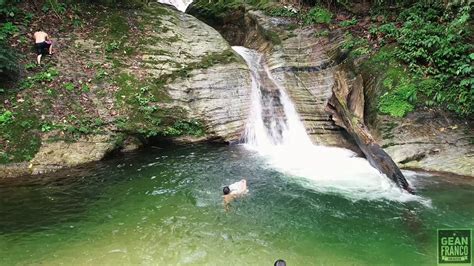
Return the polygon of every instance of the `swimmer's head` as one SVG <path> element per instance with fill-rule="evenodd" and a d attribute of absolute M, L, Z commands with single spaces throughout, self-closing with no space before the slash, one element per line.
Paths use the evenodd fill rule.
<path fill-rule="evenodd" d="M 228 195 L 230 192 L 230 188 L 227 186 L 226 185 L 223 189 L 223 193 L 224 195 Z"/>
<path fill-rule="evenodd" d="M 276 262 L 275 260 L 274 266 L 286 266 L 286 262 L 284 260 L 280 259 L 279 258 Z"/>

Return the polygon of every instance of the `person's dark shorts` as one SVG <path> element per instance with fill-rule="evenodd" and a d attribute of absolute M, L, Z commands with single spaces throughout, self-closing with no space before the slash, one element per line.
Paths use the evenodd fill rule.
<path fill-rule="evenodd" d="M 42 42 L 40 43 L 35 43 L 35 47 L 37 55 L 40 55 L 49 54 L 49 48 L 51 44 L 46 42 Z"/>

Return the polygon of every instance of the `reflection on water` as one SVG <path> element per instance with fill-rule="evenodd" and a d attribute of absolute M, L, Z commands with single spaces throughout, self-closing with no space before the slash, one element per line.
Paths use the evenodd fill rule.
<path fill-rule="evenodd" d="M 220 265 L 235 264 L 270 265 L 278 258 L 284 258 L 291 265 L 348 264 L 434 264 L 436 259 L 436 229 L 450 227 L 473 227 L 474 205 L 472 200 L 474 193 L 472 181 L 458 180 L 447 182 L 441 178 L 408 173 L 411 182 L 415 184 L 422 197 L 431 200 L 431 207 L 416 201 L 402 202 L 384 199 L 372 200 L 362 199 L 358 200 L 335 193 L 320 191 L 267 166 L 261 157 L 240 147 L 188 146 L 148 151 L 135 155 L 89 166 L 86 170 L 73 173 L 67 172 L 24 181 L 2 180 L 0 184 L 0 265 L 33 263 L 58 264 L 203 264 Z M 223 210 L 221 187 L 244 177 L 248 180 L 250 192 L 248 196 L 232 203 L 229 213 Z"/>

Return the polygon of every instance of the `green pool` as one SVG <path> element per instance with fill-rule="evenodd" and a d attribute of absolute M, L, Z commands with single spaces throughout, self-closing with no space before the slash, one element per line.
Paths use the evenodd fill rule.
<path fill-rule="evenodd" d="M 399 201 L 385 198 L 367 199 L 354 197 L 337 191 L 321 191 L 301 180 L 267 165 L 265 158 L 240 146 L 222 146 L 199 145 L 148 150 L 132 155 L 103 162 L 80 169 L 29 179 L 0 181 L 0 265 L 31 264 L 59 265 L 110 265 L 133 264 L 172 265 L 272 265 L 277 258 L 284 258 L 289 265 L 362 265 L 368 264 L 421 265 L 436 265 L 436 232 L 438 228 L 474 228 L 474 180 L 450 177 L 431 176 L 408 173 L 409 180 L 416 186 L 420 197 L 413 200 Z M 246 177 L 251 191 L 248 196 L 234 202 L 228 211 L 224 211 L 221 193 L 222 186 Z"/>

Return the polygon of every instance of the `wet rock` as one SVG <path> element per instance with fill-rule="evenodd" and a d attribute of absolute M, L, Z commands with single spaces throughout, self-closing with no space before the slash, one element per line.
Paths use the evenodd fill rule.
<path fill-rule="evenodd" d="M 128 136 L 124 141 L 121 148 L 120 149 L 121 152 L 130 152 L 135 151 L 142 147 L 143 145 L 143 143 L 137 138 L 132 136 Z"/>
<path fill-rule="evenodd" d="M 326 105 L 332 94 L 331 89 L 334 83 L 334 74 L 339 48 L 342 42 L 341 36 L 333 33 L 332 36 L 319 36 L 318 32 L 323 30 L 312 27 L 305 27 L 295 23 L 291 19 L 284 22 L 282 18 L 276 19 L 268 17 L 259 11 L 248 11 L 245 20 L 247 24 L 248 31 L 246 39 L 242 40 L 245 46 L 252 48 L 264 53 L 266 62 L 277 84 L 284 87 L 293 101 L 307 131 L 314 143 L 323 145 L 344 147 L 357 150 L 357 148 L 342 128 L 336 125 L 326 110 Z"/>
<path fill-rule="evenodd" d="M 258 11 L 248 11 L 245 15 L 246 31 L 245 37 L 239 36 L 238 41 L 248 47 L 265 53 L 267 64 L 277 83 L 285 87 L 295 104 L 297 110 L 314 142 L 319 144 L 345 147 L 357 151 L 353 141 L 331 118 L 330 114 L 325 109 L 331 94 L 331 89 L 334 83 L 334 75 L 337 65 L 347 57 L 340 48 L 344 40 L 338 31 L 326 31 L 326 36 L 321 36 L 324 29 L 285 23 L 270 18 Z M 423 111 L 418 110 L 404 118 L 394 118 L 377 114 L 376 110 L 366 108 L 365 115 L 370 117 L 363 119 L 371 121 L 375 116 L 377 121 L 368 125 L 375 139 L 400 167 L 452 173 L 460 175 L 474 176 L 474 148 L 473 123 L 458 119 L 440 110 Z M 373 70 L 373 73 L 363 73 L 364 94 L 356 97 L 369 97 L 364 101 L 371 106 L 375 103 L 376 92 L 380 90 L 382 76 Z M 355 112 L 360 116 L 363 111 L 359 108 Z M 357 72 L 359 62 L 352 67 Z"/>
<path fill-rule="evenodd" d="M 473 126 L 471 121 L 471 123 L 455 118 L 451 115 L 439 110 L 419 111 L 410 114 L 404 118 L 396 118 L 385 116 L 380 116 L 377 125 L 378 140 L 385 148 L 385 149 L 400 166 L 404 168 L 422 169 L 424 170 L 454 173 L 459 175 L 474 176 L 474 163 Z"/>
<path fill-rule="evenodd" d="M 31 169 L 27 166 L 29 166 L 29 164 L 25 162 L 26 163 L 14 163 L 6 165 L 0 165 L 0 178 L 6 178 L 22 176 L 31 174 Z"/>
<path fill-rule="evenodd" d="M 335 73 L 335 86 L 332 88 L 333 94 L 329 102 L 328 109 L 334 116 L 335 122 L 346 130 L 351 136 L 357 144 L 371 165 L 392 180 L 396 184 L 409 192 L 413 192 L 406 179 L 398 167 L 392 159 L 380 146 L 373 137 L 363 120 L 363 108 L 364 104 L 363 97 L 363 87 L 362 76 L 360 75 L 351 80 L 348 75 L 344 70 L 340 70 Z"/>
<path fill-rule="evenodd" d="M 83 137 L 75 142 L 67 142 L 63 141 L 53 142 L 43 142 L 40 149 L 31 162 L 30 166 L 32 174 L 39 174 L 53 171 L 62 168 L 75 166 L 103 159 L 107 154 L 115 149 L 115 144 L 111 135 L 93 135 L 89 136 Z"/>

